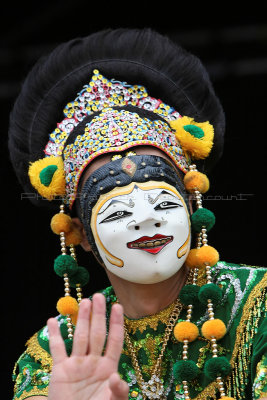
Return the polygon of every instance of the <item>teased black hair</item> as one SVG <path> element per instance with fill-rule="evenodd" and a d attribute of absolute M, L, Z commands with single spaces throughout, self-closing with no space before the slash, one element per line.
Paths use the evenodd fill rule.
<path fill-rule="evenodd" d="M 56 123 L 61 121 L 63 116 L 62 111 L 67 103 L 73 100 L 84 85 L 90 81 L 93 70 L 97 68 L 104 76 L 133 84 L 143 85 L 151 96 L 158 98 L 173 107 L 183 115 L 187 115 L 200 122 L 208 120 L 215 126 L 215 144 L 209 157 L 205 162 L 205 170 L 209 171 L 220 157 L 222 152 L 225 124 L 224 113 L 221 105 L 215 94 L 207 72 L 199 59 L 171 41 L 166 37 L 149 29 L 122 29 L 108 30 L 95 33 L 83 38 L 78 38 L 60 45 L 49 55 L 39 60 L 27 77 L 23 85 L 21 92 L 16 101 L 10 117 L 9 138 L 9 147 L 11 160 L 18 178 L 26 192 L 34 192 L 27 174 L 29 162 L 34 161 L 44 156 L 43 150 L 48 141 L 48 136 L 56 128 Z"/>

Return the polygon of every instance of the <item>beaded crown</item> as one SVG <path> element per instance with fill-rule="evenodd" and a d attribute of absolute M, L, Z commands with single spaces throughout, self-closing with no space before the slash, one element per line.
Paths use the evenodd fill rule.
<path fill-rule="evenodd" d="M 183 151 L 169 123 L 182 117 L 180 114 L 170 106 L 157 99 L 151 97 L 142 85 L 130 85 L 124 82 L 109 80 L 100 74 L 98 70 L 94 70 L 91 81 L 78 93 L 75 100 L 67 104 L 63 112 L 65 117 L 61 122 L 57 124 L 57 128 L 50 134 L 45 150 L 46 156 L 62 156 L 64 160 L 64 167 L 66 179 L 66 194 L 65 201 L 71 208 L 76 196 L 79 179 L 86 166 L 98 156 L 107 153 L 124 151 L 134 146 L 149 145 L 159 148 L 169 156 L 180 170 L 187 173 L 190 162 L 188 155 Z M 76 126 L 88 116 L 92 115 L 96 112 L 100 112 L 87 123 L 83 134 L 77 136 L 72 143 L 67 143 L 67 139 Z M 137 113 L 124 110 L 123 107 L 130 105 L 152 112 L 162 118 L 152 121 L 147 118 L 140 117 Z M 111 108 L 113 107 L 122 107 L 121 110 Z"/>

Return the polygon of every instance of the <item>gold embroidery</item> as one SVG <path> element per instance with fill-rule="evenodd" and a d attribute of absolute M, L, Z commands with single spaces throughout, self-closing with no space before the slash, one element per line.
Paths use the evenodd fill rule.
<path fill-rule="evenodd" d="M 53 363 L 51 355 L 45 350 L 41 347 L 38 341 L 38 333 L 37 333 L 29 339 L 26 344 L 28 346 L 26 352 L 28 354 L 35 359 L 35 360 L 40 362 L 46 373 L 47 372 L 51 372 Z"/>
<path fill-rule="evenodd" d="M 175 306 L 175 303 L 173 303 L 158 313 L 150 316 L 144 317 L 140 319 L 136 320 L 129 319 L 128 317 L 125 317 L 125 325 L 129 333 L 135 334 L 138 328 L 141 334 L 142 333 L 146 330 L 147 326 L 155 330 L 157 329 L 159 321 L 166 325 L 168 324 L 169 317 L 173 310 Z"/>
<path fill-rule="evenodd" d="M 145 343 L 142 347 L 143 342 L 134 342 L 134 346 L 137 352 L 142 348 L 146 348 L 147 349 L 149 353 L 149 357 L 148 364 L 146 365 L 141 365 L 142 372 L 147 374 L 151 376 L 158 358 L 159 356 L 159 351 L 155 350 L 160 346 L 163 341 L 163 337 L 152 338 L 151 336 L 145 339 Z"/>
<path fill-rule="evenodd" d="M 192 400 L 207 400 L 207 398 L 213 399 L 216 400 L 216 390 L 218 387 L 218 386 L 217 382 L 213 382 L 209 384 L 201 393 L 197 395 L 197 397 Z"/>
<path fill-rule="evenodd" d="M 20 400 L 23 400 L 31 397 L 32 396 L 43 396 L 48 397 L 48 387 L 42 389 L 34 388 L 29 391 L 26 391 L 26 390 L 16 399 Z"/>

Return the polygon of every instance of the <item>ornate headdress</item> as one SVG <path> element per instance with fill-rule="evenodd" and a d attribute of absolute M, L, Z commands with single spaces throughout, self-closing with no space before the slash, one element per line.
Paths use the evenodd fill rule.
<path fill-rule="evenodd" d="M 197 365 L 187 359 L 188 342 L 196 339 L 199 333 L 197 326 L 190 322 L 193 305 L 198 301 L 208 303 L 209 321 L 203 324 L 202 334 L 212 342 L 213 357 L 205 368 L 207 374 L 216 378 L 220 387 L 221 398 L 226 398 L 221 377 L 229 372 L 229 363 L 222 357 L 217 357 L 217 340 L 225 334 L 225 327 L 222 321 L 214 319 L 213 305 L 220 300 L 221 292 L 211 281 L 210 269 L 218 260 L 218 252 L 212 247 L 207 245 L 207 232 L 214 224 L 215 218 L 212 212 L 202 207 L 201 195 L 209 189 L 209 180 L 192 162 L 198 162 L 201 169 L 210 169 L 221 155 L 224 126 L 223 111 L 203 67 L 197 59 L 161 36 L 149 30 L 119 30 L 98 33 L 83 39 L 65 44 L 58 48 L 43 63 L 37 65 L 26 81 L 22 93 L 15 106 L 11 120 L 10 135 L 11 158 L 19 178 L 25 189 L 29 190 L 29 181 L 41 197 L 52 200 L 59 196 L 62 200 L 59 213 L 52 218 L 51 225 L 53 231 L 60 236 L 62 254 L 55 261 L 54 267 L 57 274 L 65 279 L 65 296 L 59 300 L 57 307 L 61 314 L 67 315 L 69 334 L 71 339 L 81 296 L 81 287 L 88 282 L 87 269 L 78 266 L 74 247 L 81 241 L 80 233 L 74 228 L 70 215 L 64 212 L 65 206 L 71 211 L 80 191 L 81 176 L 92 161 L 104 154 L 110 153 L 114 160 L 93 172 L 82 189 L 82 221 L 90 219 L 91 210 L 99 195 L 116 186 L 124 186 L 133 181 L 166 180 L 184 192 L 175 167 L 184 173 L 184 186 L 189 193 L 193 193 L 197 203 L 197 209 L 192 216 L 192 225 L 197 234 L 197 247 L 191 250 L 185 264 L 194 271 L 192 284 L 184 287 L 180 295 L 181 301 L 188 307 L 187 320 L 177 324 L 174 330 L 175 338 L 183 343 L 183 359 L 175 364 L 174 374 L 177 381 L 183 384 L 185 396 L 189 400 L 188 381 L 193 380 L 198 372 Z M 171 162 L 156 156 L 135 156 L 133 148 L 143 145 L 156 147 L 166 154 Z M 200 288 L 197 284 L 198 270 L 206 270 L 207 284 Z M 77 288 L 78 302 L 70 294 L 70 286 Z M 153 382 L 145 390 L 148 397 L 153 394 Z M 87 229 L 88 239 L 93 242 L 91 231 Z M 25 178 L 29 163 L 29 180 Z M 60 117 L 59 109 L 63 110 L 64 118 Z M 64 58 L 63 66 L 56 65 Z M 43 79 L 48 70 L 51 74 Z M 39 197 L 34 202 L 41 202 Z M 70 255 L 66 254 L 69 246 Z"/>

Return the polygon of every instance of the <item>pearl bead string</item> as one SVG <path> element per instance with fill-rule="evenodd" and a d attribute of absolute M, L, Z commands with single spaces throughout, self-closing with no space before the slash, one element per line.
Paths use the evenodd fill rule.
<path fill-rule="evenodd" d="M 71 339 L 73 338 L 73 332 L 74 334 L 72 321 L 71 318 L 71 317 L 69 314 L 66 316 L 67 324 L 68 338 Z M 69 274 L 65 273 L 63 279 L 64 277 L 64 288 L 65 296 L 70 296 L 71 294 L 70 285 L 68 275 Z M 66 255 L 67 254 L 67 250 L 65 240 L 65 233 L 63 232 L 60 233 L 60 237 L 61 251 L 62 255 Z M 64 215 L 64 205 L 60 205 L 60 213 L 63 213 Z"/>
<path fill-rule="evenodd" d="M 202 246 L 208 246 L 207 229 L 203 227 L 200 234 L 198 235 L 197 248 L 200 248 L 202 243 Z M 214 358 L 218 357 L 218 347 L 216 338 L 212 336 L 211 340 L 211 344 L 212 356 Z M 212 300 L 208 299 L 207 303 L 207 308 L 209 320 L 214 320 L 214 310 Z M 216 379 L 218 383 L 219 390 L 221 399 L 226 396 L 224 388 L 224 384 L 222 379 L 219 375 Z M 202 208 L 202 194 L 197 190 L 196 189 L 194 193 L 195 195 L 197 209 Z M 206 280 L 207 284 L 212 284 L 211 267 L 207 264 L 205 269 L 206 275 Z M 197 171 L 196 165 L 189 166 L 191 171 Z M 186 400 L 188 398 L 185 396 Z"/>

